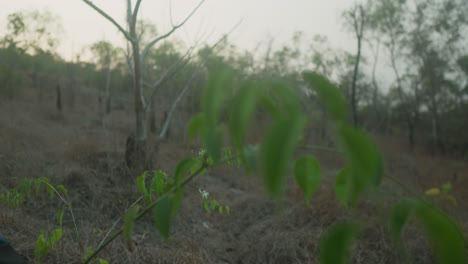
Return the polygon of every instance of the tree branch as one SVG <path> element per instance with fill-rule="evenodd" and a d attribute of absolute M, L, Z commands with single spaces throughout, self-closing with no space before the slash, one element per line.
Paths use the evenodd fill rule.
<path fill-rule="evenodd" d="M 105 12 L 89 0 L 81 0 L 88 5 L 105 18 L 117 27 L 120 32 L 124 35 L 126 39 L 132 42 L 135 40 L 130 36 L 130 35 L 121 25 Z"/>
<path fill-rule="evenodd" d="M 173 103 L 169 111 L 166 119 L 160 132 L 158 136 L 159 140 L 165 138 L 173 115 L 179 103 L 185 94 L 191 86 L 192 81 L 195 79 L 197 71 L 195 69 L 191 77 L 187 81 L 184 88 L 183 89 L 179 94 L 175 101 Z"/>
<path fill-rule="evenodd" d="M 137 0 L 137 2 L 133 11 L 132 16 L 131 25 L 136 25 L 136 22 L 139 10 L 142 0 Z"/>
<path fill-rule="evenodd" d="M 185 19 L 180 23 L 172 27 L 172 29 L 166 33 L 158 37 L 157 37 L 148 43 L 143 50 L 142 54 L 141 55 L 141 61 L 144 61 L 145 58 L 151 48 L 160 41 L 167 38 L 168 37 L 173 34 L 176 30 L 184 25 L 194 14 L 204 2 L 206 0 L 201 0 L 199 3 Z"/>
<path fill-rule="evenodd" d="M 163 74 L 151 87 L 153 90 L 150 96 L 150 97 L 152 101 L 155 96 L 156 92 L 158 89 L 165 81 L 173 76 L 187 64 L 191 59 L 190 55 L 194 48 L 194 46 L 192 46 L 192 47 L 188 49 L 186 53 L 176 62 L 171 65 Z"/>

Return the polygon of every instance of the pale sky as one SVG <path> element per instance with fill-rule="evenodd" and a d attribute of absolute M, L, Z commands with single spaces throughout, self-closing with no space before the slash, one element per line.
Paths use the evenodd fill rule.
<path fill-rule="evenodd" d="M 233 27 L 241 18 L 243 21 L 230 37 L 229 41 L 242 48 L 251 50 L 260 42 L 265 42 L 272 36 L 275 40 L 275 44 L 280 45 L 288 42 L 295 31 L 304 31 L 306 39 L 316 34 L 326 35 L 333 47 L 354 51 L 355 47 L 355 42 L 350 32 L 345 32 L 340 15 L 342 11 L 354 1 L 352 0 L 207 0 L 199 11 L 175 36 L 190 45 L 200 36 L 211 36 L 208 40 L 213 42 Z M 64 38 L 61 42 L 60 52 L 67 60 L 82 47 L 104 38 L 117 43 L 124 43 L 122 37 L 110 23 L 80 0 L 0 0 L 1 4 L 0 15 L 0 34 L 3 33 L 7 14 L 20 10 L 47 9 L 61 17 L 65 32 Z M 169 4 L 171 0 L 143 0 L 141 17 L 153 21 L 160 33 L 167 31 L 170 27 Z M 125 10 L 125 0 L 94 0 L 94 3 L 114 17 L 124 26 Z M 175 22 L 180 21 L 187 15 L 198 2 L 197 0 L 172 0 L 172 11 Z"/>

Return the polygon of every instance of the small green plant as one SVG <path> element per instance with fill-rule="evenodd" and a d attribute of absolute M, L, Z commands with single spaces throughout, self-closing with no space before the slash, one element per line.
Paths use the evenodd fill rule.
<path fill-rule="evenodd" d="M 58 197 L 69 210 L 73 221 L 76 235 L 79 240 L 79 235 L 75 219 L 71 205 L 67 200 L 68 194 L 68 190 L 62 185 L 53 186 L 47 177 L 42 177 L 38 179 L 25 179 L 21 180 L 17 187 L 13 188 L 13 189 L 0 194 L 0 202 L 12 208 L 17 208 L 23 205 L 27 200 L 35 197 L 36 198 L 43 192 L 41 192 L 44 188 L 50 199 Z M 64 208 L 61 208 L 57 214 L 57 219 L 58 227 L 52 230 L 49 235 L 45 232 L 41 232 L 36 241 L 36 247 L 35 245 L 34 255 L 38 263 L 42 263 L 52 249 L 53 250 L 57 243 L 62 237 L 63 233 L 62 222 L 63 222 Z"/>
<path fill-rule="evenodd" d="M 47 255 L 48 255 L 50 251 L 54 249 L 57 243 L 62 237 L 63 232 L 62 227 L 63 215 L 64 211 L 63 209 L 58 212 L 57 216 L 57 220 L 59 227 L 55 229 L 51 232 L 49 236 L 44 232 L 41 232 L 36 242 L 36 245 L 34 253 L 36 259 L 38 263 L 42 263 Z"/>

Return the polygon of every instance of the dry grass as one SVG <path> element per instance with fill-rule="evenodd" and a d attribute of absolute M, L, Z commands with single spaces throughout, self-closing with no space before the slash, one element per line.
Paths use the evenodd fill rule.
<path fill-rule="evenodd" d="M 405 249 L 412 254 L 401 254 L 390 240 L 385 221 L 389 208 L 404 193 L 390 182 L 385 182 L 384 188 L 388 194 L 383 207 L 377 207 L 367 202 L 361 204 L 359 213 L 352 214 L 341 207 L 333 193 L 332 179 L 343 162 L 336 154 L 316 152 L 325 171 L 325 183 L 314 196 L 310 206 L 306 206 L 297 187 L 291 181 L 281 206 L 266 197 L 261 186 L 261 179 L 234 168 L 224 167 L 216 168 L 189 185 L 180 213 L 173 221 L 172 238 L 165 243 L 157 234 L 150 217 L 145 218 L 135 230 L 136 251 L 130 253 L 121 239 L 115 241 L 99 256 L 114 263 L 317 263 L 319 239 L 328 227 L 346 217 L 351 217 L 366 224 L 353 252 L 353 263 L 432 263 L 434 259 L 427 244 L 416 225 L 411 225 L 405 236 Z M 123 160 L 123 148 L 133 123 L 130 108 L 117 110 L 102 123 L 94 106 L 84 105 L 94 101 L 82 95 L 82 105 L 58 115 L 52 107 L 30 101 L 0 102 L 0 192 L 11 188 L 22 178 L 49 177 L 54 184 L 64 184 L 69 190 L 81 238 L 76 240 L 69 214 L 64 215 L 64 239 L 47 259 L 45 263 L 80 263 L 82 259 L 82 247 L 96 247 L 115 222 L 138 196 L 134 182 L 135 175 L 126 169 Z M 412 154 L 404 148 L 402 143 L 385 138 L 376 138 L 384 150 L 388 172 L 419 191 L 439 185 L 452 179 L 452 174 L 458 175 L 454 184 L 454 194 L 460 205 L 455 208 L 444 204 L 449 211 L 456 214 L 457 219 L 467 230 L 468 208 L 468 166 L 457 161 L 425 155 L 421 152 Z M 60 201 L 41 196 L 18 209 L 8 209 L 0 204 L 0 233 L 9 239 L 17 250 L 32 261 L 35 241 L 40 232 L 54 229 L 55 214 L 62 205 Z M 171 173 L 180 158 L 192 155 L 194 147 L 184 144 L 184 121 L 175 125 L 172 139 L 160 145 L 154 167 Z M 228 216 L 204 213 L 198 188 L 208 190 L 220 203 L 230 205 L 232 214 Z M 187 119 L 189 114 L 179 114 L 180 119 Z M 260 136 L 253 133 L 252 140 Z"/>

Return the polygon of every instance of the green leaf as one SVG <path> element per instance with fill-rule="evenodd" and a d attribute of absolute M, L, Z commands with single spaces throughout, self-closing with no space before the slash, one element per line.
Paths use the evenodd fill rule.
<path fill-rule="evenodd" d="M 215 200 L 211 200 L 210 204 L 211 208 L 211 210 L 215 210 L 218 205 L 217 201 Z"/>
<path fill-rule="evenodd" d="M 224 206 L 227 214 L 228 216 L 230 213 L 230 207 L 228 206 Z"/>
<path fill-rule="evenodd" d="M 443 214 L 437 209 L 423 202 L 418 202 L 416 205 L 416 213 L 419 219 L 423 224 L 433 246 L 435 250 L 439 263 L 448 264 L 461 264 L 468 263 L 463 232 L 450 220 L 448 216 Z"/>
<path fill-rule="evenodd" d="M 221 158 L 221 153 L 223 141 L 223 132 L 220 126 L 216 127 L 208 127 L 204 132 L 204 144 L 210 157 L 212 158 L 215 163 L 219 162 Z"/>
<path fill-rule="evenodd" d="M 223 67 L 224 68 L 218 69 L 210 74 L 205 87 L 203 91 L 202 100 L 202 108 L 209 126 L 214 126 L 217 124 L 218 120 L 224 101 L 225 96 L 229 91 L 230 85 L 232 82 L 233 75 L 233 71 L 229 68 Z"/>
<path fill-rule="evenodd" d="M 164 197 L 157 203 L 154 209 L 155 224 L 158 231 L 161 235 L 163 238 L 168 239 L 170 231 L 170 224 L 172 213 L 172 200 L 168 197 Z"/>
<path fill-rule="evenodd" d="M 53 230 L 51 235 L 49 239 L 49 248 L 53 248 L 58 241 L 62 238 L 62 228 L 58 228 L 54 230 Z"/>
<path fill-rule="evenodd" d="M 99 264 L 109 264 L 109 262 L 105 260 L 100 258 L 99 260 Z"/>
<path fill-rule="evenodd" d="M 41 233 L 36 241 L 36 244 L 34 254 L 35 256 L 39 261 L 40 262 L 47 256 L 48 252 L 47 240 L 46 239 L 43 233 Z"/>
<path fill-rule="evenodd" d="M 442 189 L 443 193 L 445 194 L 449 193 L 452 188 L 452 186 L 450 182 L 443 184 Z"/>
<path fill-rule="evenodd" d="M 350 171 L 348 167 L 346 167 L 340 171 L 335 180 L 335 183 L 334 187 L 336 195 L 340 202 L 347 208 L 348 206 L 348 183 L 350 176 Z"/>
<path fill-rule="evenodd" d="M 182 187 L 180 188 L 174 192 L 171 205 L 172 203 L 171 215 L 174 216 L 175 216 L 177 212 L 181 205 L 183 197 L 184 197 L 184 188 Z"/>
<path fill-rule="evenodd" d="M 431 196 L 437 196 L 441 194 L 440 189 L 438 188 L 432 188 L 425 191 L 425 193 L 426 195 Z"/>
<path fill-rule="evenodd" d="M 209 213 L 210 211 L 209 203 L 208 200 L 205 199 L 204 202 L 203 206 L 206 212 Z"/>
<path fill-rule="evenodd" d="M 139 206 L 131 206 L 127 211 L 124 217 L 124 223 L 123 230 L 122 234 L 125 241 L 130 241 L 131 239 L 132 234 L 136 218 L 139 210 Z"/>
<path fill-rule="evenodd" d="M 59 225 L 62 226 L 63 221 L 64 209 L 62 209 L 58 212 L 57 216 L 57 220 Z"/>
<path fill-rule="evenodd" d="M 148 176 L 148 172 L 144 172 L 142 175 L 138 176 L 136 180 L 137 182 L 137 187 L 140 193 L 142 193 L 145 198 L 147 200 L 147 204 L 151 202 L 151 198 L 150 193 L 147 188 L 146 185 L 146 177 Z"/>
<path fill-rule="evenodd" d="M 178 185 L 181 183 L 184 178 L 185 174 L 190 171 L 197 165 L 199 164 L 197 159 L 191 158 L 188 158 L 181 160 L 178 164 L 175 171 L 175 184 Z"/>
<path fill-rule="evenodd" d="M 65 187 L 64 185 L 58 185 L 57 188 L 66 198 L 68 195 L 68 191 Z"/>
<path fill-rule="evenodd" d="M 166 179 L 167 177 L 165 173 L 159 170 L 160 171 L 155 172 L 154 176 L 151 182 L 151 190 L 152 190 L 154 194 L 159 195 L 165 193 L 166 190 L 165 189 Z"/>
<path fill-rule="evenodd" d="M 345 224 L 340 224 L 333 227 L 328 231 L 323 239 L 322 238 L 320 249 L 320 263 L 325 264 L 336 264 L 347 263 L 349 255 L 350 248 L 354 239 L 357 234 L 357 228 L 354 224 L 348 223 L 343 223 Z"/>
<path fill-rule="evenodd" d="M 303 191 L 307 201 L 309 202 L 312 195 L 318 188 L 321 180 L 321 171 L 319 162 L 315 158 L 311 156 L 304 156 L 296 160 L 294 171 L 296 180 L 302 190 Z"/>
<path fill-rule="evenodd" d="M 346 125 L 342 125 L 339 129 L 339 135 L 343 149 L 345 150 L 350 167 L 350 179 L 348 188 L 349 190 L 349 200 L 354 204 L 358 198 L 366 189 L 372 185 L 376 186 L 380 184 L 381 178 L 383 174 L 383 160 L 375 146 L 368 137 L 362 131 Z"/>
<path fill-rule="evenodd" d="M 55 193 L 54 188 L 50 185 L 46 184 L 46 189 L 48 193 L 50 198 L 53 198 Z"/>
<path fill-rule="evenodd" d="M 390 221 L 390 228 L 392 235 L 393 238 L 396 242 L 400 240 L 402 233 L 407 222 L 413 211 L 414 207 L 414 201 L 409 199 L 407 199 L 398 203 L 393 210 L 392 213 Z"/>
<path fill-rule="evenodd" d="M 278 197 L 282 192 L 288 167 L 292 155 L 301 134 L 306 123 L 305 117 L 299 113 L 291 114 L 291 116 L 287 119 L 282 119 L 275 121 L 273 125 L 269 130 L 263 140 L 260 148 L 264 180 L 267 191 L 273 196 Z"/>
<path fill-rule="evenodd" d="M 257 102 L 259 95 L 259 89 L 254 82 L 248 82 L 242 86 L 235 96 L 232 103 L 233 107 L 231 108 L 230 113 L 229 126 L 233 144 L 236 149 L 240 149 L 244 143 L 245 137 L 250 120 L 251 120 L 256 107 Z"/>
<path fill-rule="evenodd" d="M 206 124 L 206 118 L 203 112 L 192 117 L 189 123 L 188 128 L 188 139 L 190 143 L 197 135 L 200 135 L 201 131 L 205 128 Z"/>
<path fill-rule="evenodd" d="M 342 122 L 346 121 L 346 106 L 345 101 L 339 89 L 326 78 L 318 73 L 312 72 L 304 72 L 303 75 L 304 80 L 316 91 L 320 101 L 331 115 L 334 120 Z"/>
<path fill-rule="evenodd" d="M 242 151 L 243 155 L 239 155 L 241 156 L 240 162 L 245 165 L 244 166 L 247 172 L 252 172 L 257 170 L 257 159 L 258 145 L 248 145 L 244 147 Z"/>

